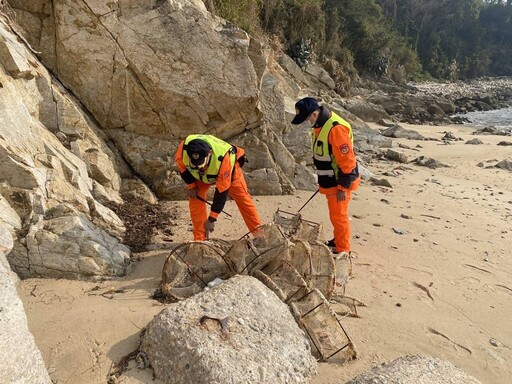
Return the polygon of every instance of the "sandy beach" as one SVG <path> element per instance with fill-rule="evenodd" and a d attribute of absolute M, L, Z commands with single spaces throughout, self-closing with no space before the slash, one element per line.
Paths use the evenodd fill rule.
<path fill-rule="evenodd" d="M 512 376 L 512 305 L 512 172 L 503 169 L 478 167 L 477 163 L 492 164 L 505 159 L 512 160 L 512 146 L 496 146 L 501 140 L 512 141 L 511 137 L 481 136 L 482 145 L 465 145 L 466 140 L 475 138 L 472 128 L 461 126 L 403 126 L 427 137 L 440 139 L 447 130 L 463 140 L 449 142 L 394 139 L 395 149 L 407 155 L 410 160 L 422 155 L 433 158 L 449 166 L 435 169 L 375 159 L 367 168 L 379 178 L 386 178 L 394 188 L 379 187 L 365 181 L 354 195 L 350 208 L 353 240 L 353 278 L 347 285 L 347 294 L 365 302 L 367 306 L 358 308 L 359 318 L 347 317 L 341 320 L 358 349 L 360 358 L 342 366 L 321 362 L 314 384 L 339 384 L 374 366 L 407 354 L 426 354 L 449 361 L 485 384 L 509 384 Z M 26 309 L 29 325 L 55 384 L 106 383 L 113 364 L 136 349 L 141 329 L 165 306 L 150 297 L 158 286 L 164 261 L 172 247 L 192 238 L 186 202 L 168 202 L 168 206 L 177 212 L 178 219 L 171 242 L 166 245 L 155 239 L 158 249 L 135 255 L 139 258 L 128 275 L 122 279 L 92 282 L 28 278 L 19 284 L 18 291 Z M 293 212 L 297 211 L 313 192 L 300 191 L 291 196 L 255 196 L 256 204 L 264 222 L 270 222 L 277 208 Z M 224 209 L 235 217 L 219 219 L 214 236 L 228 240 L 237 239 L 246 232 L 234 203 L 230 200 Z M 317 195 L 302 212 L 305 219 L 324 223 L 324 238 L 331 238 L 332 227 L 329 222 L 325 197 Z M 139 370 L 132 361 L 118 383 L 157 383 L 150 369 Z M 395 176 L 381 176 L 385 172 L 394 172 Z M 410 148 L 398 148 L 398 142 Z"/>

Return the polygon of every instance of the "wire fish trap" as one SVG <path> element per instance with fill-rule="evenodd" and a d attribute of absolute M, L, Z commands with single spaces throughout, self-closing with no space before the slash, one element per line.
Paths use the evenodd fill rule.
<path fill-rule="evenodd" d="M 259 227 L 253 231 L 248 233 L 241 238 L 226 252 L 224 256 L 228 263 L 233 266 L 234 273 L 251 275 L 256 271 L 260 270 L 273 263 L 277 263 L 285 260 L 289 260 L 289 242 L 282 231 L 279 226 L 272 224 L 267 224 Z"/>
<path fill-rule="evenodd" d="M 311 244 L 303 240 L 293 240 L 293 244 L 290 248 L 290 263 L 304 279 L 311 289 L 316 288 L 328 299 L 332 296 L 335 288 L 335 264 L 331 252 L 324 244 L 320 243 Z"/>
<path fill-rule="evenodd" d="M 223 247 L 226 247 L 226 244 L 209 241 L 201 242 L 195 241 L 182 244 L 173 249 L 166 259 L 162 272 L 161 290 L 166 297 L 175 300 L 181 300 L 192 296 L 202 291 L 208 284 L 216 278 L 225 278 L 231 274 L 232 268 L 229 263 L 225 260 Z"/>
<path fill-rule="evenodd" d="M 273 291 L 283 302 L 287 303 L 292 300 L 303 296 L 310 291 L 310 288 L 305 280 L 301 276 L 297 270 L 287 261 L 280 261 L 282 262 L 270 264 L 262 270 L 257 271 L 252 275 L 257 278 Z"/>
<path fill-rule="evenodd" d="M 322 231 L 322 224 L 306 220 L 298 213 L 292 213 L 278 209 L 274 215 L 273 221 L 281 227 L 286 237 L 293 239 L 298 239 L 313 243 L 318 242 Z"/>
<path fill-rule="evenodd" d="M 335 263 L 335 291 L 337 295 L 345 295 L 346 285 L 349 279 L 352 275 L 352 259 L 349 253 L 343 252 L 338 255 L 336 255 L 334 265 Z"/>
<path fill-rule="evenodd" d="M 317 359 L 324 361 L 334 358 L 339 359 L 341 363 L 351 360 L 357 357 L 357 350 L 336 315 L 331 308 L 328 302 L 318 289 L 313 289 L 305 295 L 297 300 L 289 303 L 293 313 L 299 324 L 305 330 L 313 352 Z"/>

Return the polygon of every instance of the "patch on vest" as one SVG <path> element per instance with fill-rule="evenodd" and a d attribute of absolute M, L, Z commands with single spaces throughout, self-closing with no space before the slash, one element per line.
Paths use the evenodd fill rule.
<path fill-rule="evenodd" d="M 349 148 L 348 144 L 344 144 L 339 147 L 341 148 L 339 148 L 342 154 L 348 154 L 349 152 Z"/>
<path fill-rule="evenodd" d="M 223 179 L 228 179 L 230 174 L 230 171 L 225 171 L 223 175 Z"/>

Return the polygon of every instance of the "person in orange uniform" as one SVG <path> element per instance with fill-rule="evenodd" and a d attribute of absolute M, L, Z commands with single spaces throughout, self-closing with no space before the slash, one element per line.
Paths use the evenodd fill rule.
<path fill-rule="evenodd" d="M 360 182 L 360 177 L 353 145 L 353 136 L 351 125 L 345 120 L 324 106 L 319 106 L 317 100 L 309 96 L 300 100 L 295 104 L 296 114 L 291 124 L 300 124 L 306 121 L 312 126 L 312 143 L 313 159 L 318 178 L 319 192 L 325 195 L 327 199 L 330 220 L 334 228 L 333 232 L 334 238 L 325 243 L 337 254 L 343 252 L 351 253 L 350 237 L 350 224 L 348 216 L 348 207 L 352 191 L 356 190 Z"/>
<path fill-rule="evenodd" d="M 214 231 L 216 221 L 225 206 L 228 195 L 234 200 L 238 207 L 248 229 L 252 231 L 262 224 L 255 206 L 249 193 L 242 169 L 243 164 L 247 161 L 244 149 L 227 143 L 211 135 L 189 135 L 179 144 L 176 155 L 176 161 L 181 177 L 187 185 L 189 200 L 189 209 L 193 226 L 193 240 L 203 241 L 209 239 L 209 234 Z M 212 185 L 216 187 L 209 215 L 207 213 L 205 201 L 207 192 Z"/>

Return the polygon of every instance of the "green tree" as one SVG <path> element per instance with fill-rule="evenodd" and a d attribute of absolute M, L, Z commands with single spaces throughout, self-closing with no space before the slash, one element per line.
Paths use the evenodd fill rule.
<path fill-rule="evenodd" d="M 478 77 L 484 75 L 512 75 L 512 0 L 204 0 L 209 8 L 252 34 L 260 30 L 277 38 L 288 51 L 298 41 L 310 41 L 314 57 L 322 63 L 338 78 L 347 79 L 346 75 L 355 76 L 355 72 L 381 75 L 385 73 L 396 79 L 414 76 L 421 70 L 437 78 L 449 79 Z"/>
<path fill-rule="evenodd" d="M 481 28 L 485 30 L 484 38 L 489 51 L 489 74 L 503 76 L 512 74 L 512 1 L 499 1 L 491 2 L 481 10 L 479 21 Z"/>
<path fill-rule="evenodd" d="M 240 0 L 236 1 L 228 0 L 213 0 L 213 11 L 223 18 L 231 22 L 240 28 L 250 33 L 256 33 L 260 31 L 260 22 L 259 17 L 261 5 L 260 0 Z M 209 5 L 207 4 L 208 8 L 211 8 L 211 0 Z"/>

